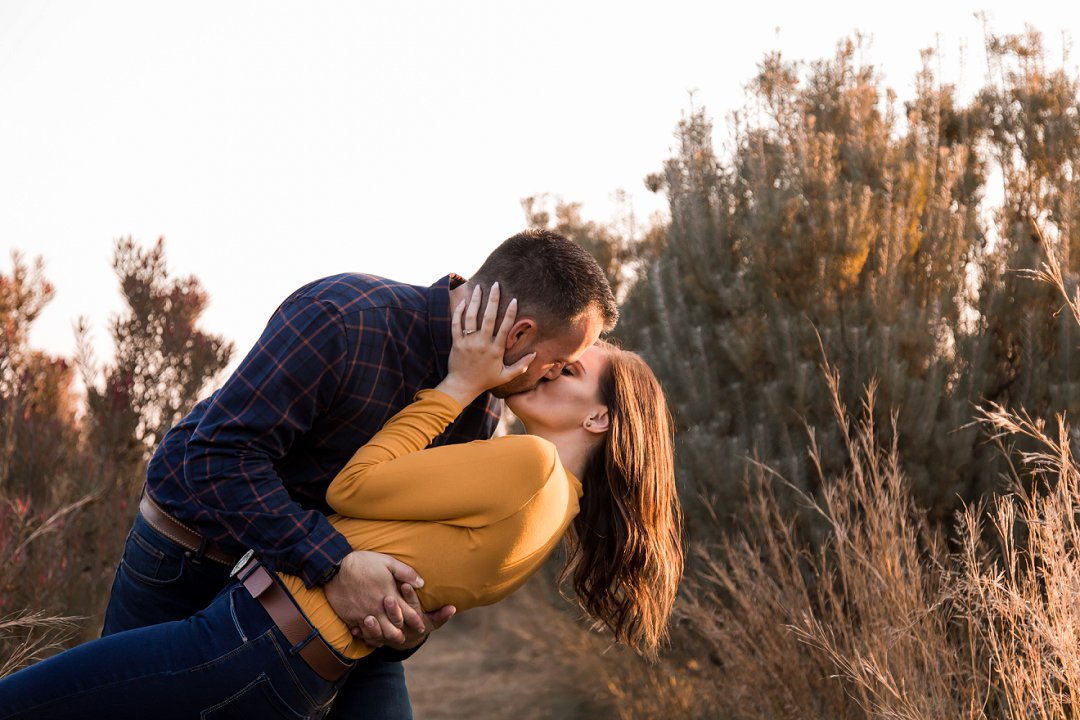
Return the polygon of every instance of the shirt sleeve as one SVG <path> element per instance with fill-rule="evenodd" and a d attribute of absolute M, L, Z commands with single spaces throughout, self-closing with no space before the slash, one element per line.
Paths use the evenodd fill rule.
<path fill-rule="evenodd" d="M 468 407 L 464 409 L 459 416 L 443 433 L 433 440 L 432 445 L 437 446 L 448 444 L 470 442 L 474 440 L 491 438 L 499 425 L 504 403 L 489 393 L 484 393 Z"/>
<path fill-rule="evenodd" d="M 504 519 L 524 506 L 541 488 L 558 460 L 553 445 L 532 436 L 514 436 L 424 449 L 461 410 L 455 401 L 436 389 L 418 392 L 416 401 L 389 420 L 371 440 L 360 448 L 332 481 L 327 492 L 327 503 L 340 515 L 376 520 L 414 520 L 444 522 L 467 527 L 482 527 Z"/>
<path fill-rule="evenodd" d="M 344 325 L 335 308 L 317 300 L 299 298 L 286 301 L 275 313 L 253 349 L 213 399 L 191 437 L 186 450 L 184 480 L 197 503 L 199 513 L 210 518 L 244 546 L 256 549 L 279 569 L 301 576 L 310 587 L 352 549 L 321 512 L 305 510 L 291 498 L 273 465 L 333 402 L 347 369 L 348 345 Z"/>

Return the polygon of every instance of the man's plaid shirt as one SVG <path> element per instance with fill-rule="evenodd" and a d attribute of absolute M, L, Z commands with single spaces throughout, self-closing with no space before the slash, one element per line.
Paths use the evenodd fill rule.
<path fill-rule="evenodd" d="M 449 293 L 462 279 L 451 274 L 429 287 L 407 285 L 368 275 L 344 274 L 318 280 L 297 290 L 277 308 L 257 343 L 223 386 L 199 404 L 164 437 L 148 465 L 148 494 L 172 515 L 235 554 L 252 547 L 277 568 L 301 576 L 310 587 L 352 549 L 327 520 L 326 490 L 331 480 L 351 457 L 388 419 L 412 401 L 416 391 L 434 386 L 445 376 L 451 343 Z M 497 425 L 502 403 L 487 393 L 472 403 L 433 445 L 489 438 Z"/>

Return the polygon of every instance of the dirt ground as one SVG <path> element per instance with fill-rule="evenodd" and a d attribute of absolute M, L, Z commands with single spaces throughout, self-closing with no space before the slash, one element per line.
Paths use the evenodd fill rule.
<path fill-rule="evenodd" d="M 417 720 L 501 719 L 510 718 L 529 720 L 610 717 L 603 704 L 602 680 L 582 676 L 582 670 L 560 659 L 553 659 L 538 636 L 544 624 L 571 623 L 569 617 L 562 617 L 545 604 L 538 589 L 531 584 L 496 606 L 475 609 L 456 617 L 429 640 L 426 646 L 406 662 L 407 678 Z M 568 632 L 564 626 L 550 628 L 557 635 Z"/>

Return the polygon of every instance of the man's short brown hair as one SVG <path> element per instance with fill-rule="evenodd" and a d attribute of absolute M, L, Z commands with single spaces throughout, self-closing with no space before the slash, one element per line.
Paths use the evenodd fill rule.
<path fill-rule="evenodd" d="M 584 313 L 594 308 L 603 322 L 605 332 L 613 329 L 618 319 L 618 309 L 606 276 L 594 258 L 578 244 L 553 231 L 542 229 L 529 229 L 507 239 L 492 252 L 471 279 L 472 283 L 488 286 L 495 281 L 499 281 L 503 306 L 516 296 L 520 312 L 537 318 L 542 336 L 549 336 L 564 330 Z"/>

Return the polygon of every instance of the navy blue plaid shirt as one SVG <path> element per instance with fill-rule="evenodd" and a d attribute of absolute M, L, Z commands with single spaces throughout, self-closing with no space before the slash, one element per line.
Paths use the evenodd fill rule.
<path fill-rule="evenodd" d="M 310 587 L 352 549 L 328 521 L 325 494 L 330 481 L 358 449 L 391 417 L 412 401 L 416 391 L 434 386 L 445 376 L 451 343 L 449 291 L 463 280 L 451 274 L 429 287 L 406 285 L 370 275 L 342 274 L 318 280 L 297 290 L 278 307 L 252 350 L 222 387 L 201 402 L 164 436 L 148 466 L 147 489 L 151 497 L 175 517 L 235 554 L 252 547 L 276 568 L 302 577 Z M 433 445 L 487 438 L 493 434 L 503 405 L 486 393 L 467 408 Z"/>

